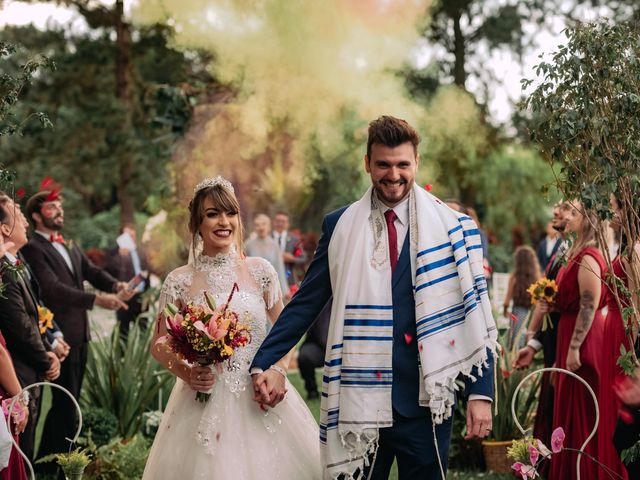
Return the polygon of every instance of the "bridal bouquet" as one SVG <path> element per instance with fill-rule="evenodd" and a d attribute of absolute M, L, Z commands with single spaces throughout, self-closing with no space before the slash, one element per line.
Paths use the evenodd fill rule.
<path fill-rule="evenodd" d="M 554 303 L 558 289 L 556 282 L 545 277 L 532 284 L 527 290 L 531 297 L 531 304 L 533 305 L 537 304 L 540 300 L 544 300 L 550 305 Z M 546 331 L 549 327 L 553 328 L 549 313 L 546 313 L 543 318 L 542 331 Z"/>
<path fill-rule="evenodd" d="M 203 366 L 217 366 L 232 356 L 235 350 L 248 344 L 251 340 L 248 326 L 240 323 L 238 314 L 228 308 L 230 302 L 234 294 L 239 289 L 235 283 L 226 304 L 218 306 L 208 292 L 204 293 L 205 305 L 195 305 L 191 303 L 181 306 L 173 304 L 167 304 L 164 311 L 167 330 L 165 341 L 169 348 L 182 359 L 190 363 L 197 363 Z M 207 402 L 212 392 L 197 392 L 196 399 L 201 402 Z"/>

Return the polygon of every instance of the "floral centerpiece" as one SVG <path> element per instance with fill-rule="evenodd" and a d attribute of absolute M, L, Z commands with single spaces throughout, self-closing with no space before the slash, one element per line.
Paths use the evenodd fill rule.
<path fill-rule="evenodd" d="M 515 461 L 511 468 L 524 480 L 540 477 L 537 470 L 541 462 L 546 459 L 550 459 L 551 455 L 562 451 L 565 434 L 563 428 L 559 427 L 553 431 L 551 438 L 551 451 L 539 440 L 531 437 L 527 437 L 514 441 L 512 445 L 507 452 L 508 457 Z"/>
<path fill-rule="evenodd" d="M 205 304 L 201 305 L 190 303 L 181 306 L 171 303 L 167 304 L 163 313 L 166 321 L 167 333 L 163 340 L 168 347 L 182 359 L 190 363 L 197 363 L 201 365 L 214 367 L 229 359 L 233 355 L 235 350 L 246 345 L 251 341 L 251 337 L 248 326 L 240 323 L 238 314 L 228 308 L 234 294 L 239 289 L 235 283 L 226 304 L 217 306 L 213 298 L 208 292 L 204 292 Z M 207 402 L 212 392 L 197 392 L 196 399 L 201 402 Z"/>

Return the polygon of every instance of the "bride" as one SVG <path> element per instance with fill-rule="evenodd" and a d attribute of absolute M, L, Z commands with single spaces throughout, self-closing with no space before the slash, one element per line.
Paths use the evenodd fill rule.
<path fill-rule="evenodd" d="M 256 479 L 313 480 L 321 478 L 317 424 L 302 399 L 291 385 L 287 385 L 290 394 L 277 407 L 264 411 L 253 399 L 253 391 L 249 368 L 253 357 L 266 335 L 266 321 L 275 322 L 283 307 L 277 273 L 265 259 L 242 256 L 242 229 L 237 201 L 231 183 L 220 176 L 200 182 L 189 205 L 189 228 L 195 243 L 202 241 L 202 253 L 195 254 L 192 262 L 173 271 L 168 275 L 162 288 L 159 311 L 163 311 L 166 304 L 177 302 L 204 304 L 204 290 L 208 291 L 219 305 L 226 302 L 235 283 L 239 287 L 228 307 L 238 313 L 242 323 L 250 326 L 251 342 L 238 350 L 212 374 L 210 368 L 189 364 L 181 360 L 162 343 L 167 330 L 163 318 L 159 319 L 151 347 L 153 357 L 178 378 L 172 392 L 148 458 L 143 477 L 147 480 L 177 479 L 252 480 Z M 196 401 L 196 391 L 206 391 L 214 387 L 207 404 Z M 271 367 L 284 375 L 289 362 L 289 355 Z"/>

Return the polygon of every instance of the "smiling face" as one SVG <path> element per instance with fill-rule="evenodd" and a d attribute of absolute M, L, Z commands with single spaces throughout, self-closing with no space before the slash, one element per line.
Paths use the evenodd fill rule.
<path fill-rule="evenodd" d="M 220 253 L 227 253 L 235 242 L 236 236 L 239 229 L 239 217 L 238 212 L 231 209 L 225 209 L 215 204 L 213 199 L 208 196 L 203 201 L 202 207 L 204 215 L 198 231 L 200 233 L 203 243 L 203 253 L 210 256 Z"/>
<path fill-rule="evenodd" d="M 582 212 L 582 207 L 580 203 L 576 201 L 573 201 L 564 217 L 566 219 L 566 223 L 565 230 L 568 232 L 572 232 L 578 235 L 582 234 L 583 226 L 583 222 L 586 220 Z"/>
<path fill-rule="evenodd" d="M 390 147 L 376 143 L 371 146 L 371 155 L 365 155 L 365 169 L 370 175 L 373 186 L 382 202 L 392 208 L 407 197 L 415 181 L 419 159 L 414 150 L 414 146 L 408 141 L 395 147 Z"/>
<path fill-rule="evenodd" d="M 59 231 L 64 227 L 64 210 L 60 200 L 54 200 L 54 201 L 43 202 L 40 212 L 36 218 L 36 221 L 39 221 L 46 230 Z"/>

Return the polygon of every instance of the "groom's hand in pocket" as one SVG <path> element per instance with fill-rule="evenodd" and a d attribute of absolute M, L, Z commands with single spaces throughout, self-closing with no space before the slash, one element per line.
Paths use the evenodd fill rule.
<path fill-rule="evenodd" d="M 283 400 L 287 392 L 285 385 L 285 379 L 283 375 L 273 369 L 269 369 L 261 373 L 253 375 L 254 391 L 254 400 L 261 404 L 274 407 Z"/>

